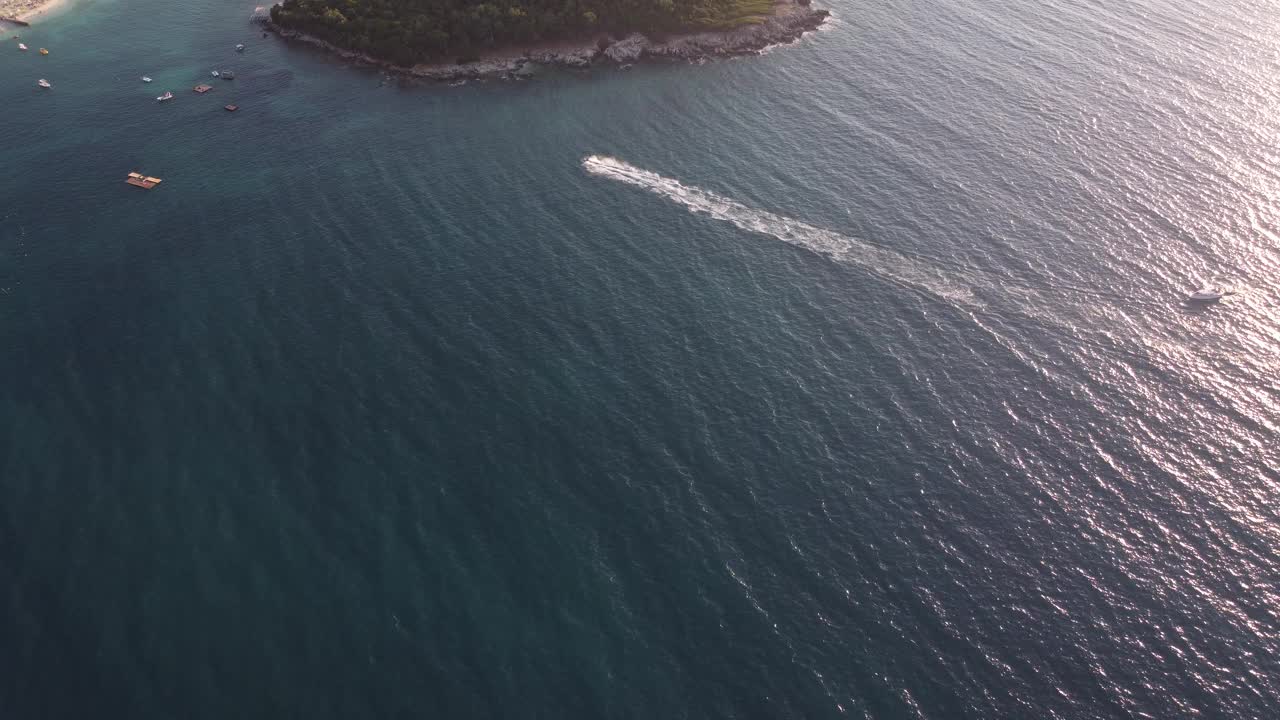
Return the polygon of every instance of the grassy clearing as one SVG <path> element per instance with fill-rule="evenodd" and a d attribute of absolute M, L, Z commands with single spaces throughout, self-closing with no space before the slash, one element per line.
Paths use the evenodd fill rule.
<path fill-rule="evenodd" d="M 736 0 L 727 7 L 715 17 L 702 24 L 709 29 L 725 30 L 743 26 L 760 24 L 774 14 L 774 0 Z"/>

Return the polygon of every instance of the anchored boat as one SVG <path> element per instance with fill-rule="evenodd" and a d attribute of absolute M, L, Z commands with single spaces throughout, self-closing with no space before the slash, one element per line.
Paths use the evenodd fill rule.
<path fill-rule="evenodd" d="M 136 172 L 130 172 L 126 179 L 126 183 L 138 187 L 146 189 L 151 189 L 162 182 L 160 178 L 145 176 Z"/>
<path fill-rule="evenodd" d="M 166 91 L 165 93 L 155 99 L 160 102 L 172 100 L 174 96 L 171 91 Z"/>
<path fill-rule="evenodd" d="M 52 87 L 48 81 L 44 79 L 39 79 L 37 83 L 40 87 L 48 89 Z"/>

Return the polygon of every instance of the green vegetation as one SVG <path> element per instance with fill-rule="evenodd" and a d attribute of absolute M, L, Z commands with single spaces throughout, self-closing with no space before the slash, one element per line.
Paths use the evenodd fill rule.
<path fill-rule="evenodd" d="M 597 32 L 624 33 L 635 31 L 653 33 L 726 28 L 762 22 L 772 11 L 772 0 L 287 0 L 271 9 L 271 20 L 281 27 L 306 33 L 340 46 L 403 65 L 447 59 L 472 58 L 485 49 L 512 44 L 589 36 Z"/>

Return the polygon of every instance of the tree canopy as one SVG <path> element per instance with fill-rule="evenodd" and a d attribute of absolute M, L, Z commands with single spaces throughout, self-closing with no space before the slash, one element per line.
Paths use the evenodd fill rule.
<path fill-rule="evenodd" d="M 340 46 L 403 65 L 439 60 L 472 57 L 490 48 L 513 44 L 587 36 L 596 32 L 662 32 L 730 26 L 756 20 L 761 7 L 768 7 L 771 0 L 287 0 L 271 9 L 272 22 L 282 27 L 302 32 Z"/>

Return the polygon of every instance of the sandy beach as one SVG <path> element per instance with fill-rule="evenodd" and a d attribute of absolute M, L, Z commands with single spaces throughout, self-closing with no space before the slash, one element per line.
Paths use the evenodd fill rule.
<path fill-rule="evenodd" d="M 71 0 L 0 0 L 0 17 L 13 18 L 32 23 L 47 16 L 63 9 L 70 4 Z"/>

